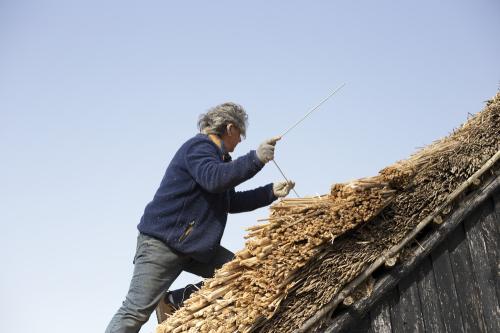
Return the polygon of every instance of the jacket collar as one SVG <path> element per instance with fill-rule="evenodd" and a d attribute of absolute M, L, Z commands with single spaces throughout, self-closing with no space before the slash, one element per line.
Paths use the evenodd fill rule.
<path fill-rule="evenodd" d="M 224 142 L 221 139 L 221 138 L 216 135 L 212 134 L 207 134 L 208 138 L 219 147 L 222 153 L 223 157 L 223 161 L 226 162 L 231 161 L 232 159 L 228 152 L 227 153 L 224 146 Z"/>

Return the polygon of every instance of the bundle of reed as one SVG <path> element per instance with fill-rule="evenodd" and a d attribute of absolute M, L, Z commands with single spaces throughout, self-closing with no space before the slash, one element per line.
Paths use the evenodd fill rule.
<path fill-rule="evenodd" d="M 201 289 L 194 293 L 176 313 L 157 327 L 157 333 L 172 332 L 245 332 L 253 330 L 264 332 L 291 332 L 296 330 L 339 293 L 344 286 L 358 276 L 385 251 L 406 236 L 421 219 L 442 203 L 455 188 L 483 165 L 500 147 L 500 95 L 496 95 L 483 112 L 477 114 L 447 137 L 428 146 L 407 159 L 384 169 L 376 176 L 342 184 L 333 185 L 330 194 L 316 197 L 281 200 L 271 207 L 270 216 L 260 224 L 249 228 L 245 248 L 236 253 L 236 258 L 219 269 L 213 278 L 207 279 Z M 370 282 L 356 290 L 344 304 L 348 305 L 370 291 Z"/>

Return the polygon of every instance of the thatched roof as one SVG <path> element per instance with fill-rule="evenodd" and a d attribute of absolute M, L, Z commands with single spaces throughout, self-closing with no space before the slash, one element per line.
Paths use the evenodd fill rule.
<path fill-rule="evenodd" d="M 373 272 L 373 291 L 368 295 L 353 302 L 348 297 L 334 310 L 326 316 L 312 318 L 311 322 L 321 319 L 324 323 L 321 332 L 327 333 L 368 332 L 445 332 L 500 332 L 500 323 L 498 319 L 499 304 L 497 290 L 498 261 L 500 246 L 500 235 L 497 230 L 500 219 L 500 165 L 498 163 L 474 180 L 473 184 L 463 192 L 450 214 L 443 217 L 442 223 L 430 223 L 416 236 L 405 250 L 407 256 L 397 262 L 390 260 Z"/>
<path fill-rule="evenodd" d="M 334 184 L 330 193 L 319 197 L 282 200 L 272 206 L 269 218 L 262 224 L 249 228 L 245 248 L 236 253 L 236 258 L 217 271 L 214 277 L 205 281 L 204 286 L 185 302 L 185 306 L 157 328 L 157 332 L 245 332 L 254 330 L 264 332 L 287 332 L 313 330 L 321 325 L 324 317 L 342 302 L 348 304 L 371 292 L 370 271 L 384 263 L 394 261 L 397 256 L 404 259 L 411 240 L 425 224 L 433 220 L 440 222 L 443 214 L 449 214 L 462 191 L 473 182 L 478 173 L 492 167 L 500 154 L 500 93 L 487 103 L 483 111 L 475 115 L 448 136 L 424 148 L 406 160 L 400 161 L 380 171 L 379 175 L 343 184 Z"/>

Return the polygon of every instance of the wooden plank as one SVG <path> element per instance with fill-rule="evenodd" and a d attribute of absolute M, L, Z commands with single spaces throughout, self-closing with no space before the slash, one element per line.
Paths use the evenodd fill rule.
<path fill-rule="evenodd" d="M 487 239 L 486 242 L 488 253 L 490 257 L 490 263 L 493 259 L 493 263 L 492 267 L 496 267 L 495 274 L 496 272 L 496 279 L 495 287 L 498 301 L 500 301 L 500 268 L 498 264 L 500 261 L 500 248 L 499 250 L 500 237 L 500 190 L 493 195 L 493 200 L 495 205 L 494 222 L 493 234 L 491 238 L 492 240 Z"/>
<path fill-rule="evenodd" d="M 440 306 L 439 299 L 436 297 L 437 293 L 437 289 L 432 268 L 432 264 L 430 258 L 428 257 L 423 260 L 418 269 L 417 274 L 417 283 L 419 295 L 422 306 L 421 308 L 426 332 L 445 332 L 445 328 L 442 317 L 442 310 Z"/>
<path fill-rule="evenodd" d="M 493 247 L 498 248 L 498 235 L 495 236 L 497 225 L 493 199 L 487 201 L 477 210 L 466 219 L 464 226 L 466 230 L 466 235 L 471 256 L 476 290 L 478 294 L 477 301 L 477 305 L 480 309 L 484 319 L 485 332 L 500 332 L 500 313 L 499 304 L 495 287 L 497 280 L 497 274 L 498 270 L 496 258 L 492 258 L 496 252 Z"/>
<path fill-rule="evenodd" d="M 391 297 L 389 300 L 390 311 L 391 323 L 393 332 L 404 332 L 404 325 L 399 305 L 400 300 L 400 296 L 398 288 L 395 288 Z"/>
<path fill-rule="evenodd" d="M 400 296 L 399 311 L 404 328 L 403 332 L 413 332 L 417 333 L 425 331 L 421 306 L 416 279 L 415 280 L 415 275 L 408 275 L 400 281 L 398 288 Z"/>
<path fill-rule="evenodd" d="M 390 294 L 389 297 L 384 298 L 376 304 L 370 312 L 370 316 L 372 321 L 371 326 L 370 333 L 392 333 L 391 316 L 390 311 L 389 300 Z"/>
<path fill-rule="evenodd" d="M 356 324 L 356 320 L 363 314 L 368 312 L 374 305 L 377 302 L 384 297 L 394 289 L 402 278 L 415 269 L 419 265 L 421 261 L 433 251 L 438 263 L 446 259 L 451 273 L 451 268 L 447 251 L 445 259 L 439 257 L 442 251 L 446 251 L 445 247 L 438 251 L 434 250 L 463 220 L 470 212 L 478 208 L 483 201 L 500 189 L 500 178 L 498 177 L 488 182 L 485 182 L 483 188 L 462 201 L 462 202 L 446 219 L 437 229 L 428 235 L 421 242 L 421 246 L 417 247 L 413 253 L 404 263 L 397 265 L 391 270 L 379 278 L 375 284 L 373 292 L 371 296 L 357 302 L 351 306 L 352 311 L 345 312 L 337 315 L 331 319 L 330 323 L 325 333 L 337 332 L 345 327 L 352 327 Z M 439 301 L 440 306 L 451 304 L 451 300 L 455 300 L 455 306 L 458 311 L 458 315 L 454 312 L 442 317 L 443 321 L 455 317 L 454 321 L 450 324 L 449 320 L 445 326 L 446 332 L 463 332 L 463 327 L 461 321 L 460 311 L 457 304 L 456 293 L 453 288 L 454 296 L 452 295 L 446 298 L 446 293 Z M 440 286 L 436 280 L 436 289 Z M 437 291 L 443 294 L 443 289 Z M 460 328 L 451 331 L 450 328 Z M 394 328 L 392 332 L 397 332 Z"/>
<path fill-rule="evenodd" d="M 444 310 L 441 313 L 446 332 L 452 333 L 459 332 L 464 332 L 458 298 L 456 293 L 452 269 L 445 241 L 442 242 L 431 255 L 433 271 L 437 290 L 437 296 L 439 300 L 440 308 Z"/>
<path fill-rule="evenodd" d="M 477 333 L 478 332 L 485 332 L 485 328 L 479 296 L 473 273 L 472 262 L 463 226 L 463 223 L 449 236 L 446 242 L 452 268 L 454 281 L 458 299 L 465 332 Z"/>

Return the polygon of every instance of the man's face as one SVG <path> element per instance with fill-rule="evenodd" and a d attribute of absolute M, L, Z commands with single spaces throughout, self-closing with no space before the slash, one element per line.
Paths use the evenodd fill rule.
<path fill-rule="evenodd" d="M 241 132 L 239 128 L 232 124 L 228 124 L 226 128 L 226 133 L 222 135 L 221 139 L 224 143 L 224 146 L 228 153 L 229 152 L 233 152 L 235 148 L 241 141 Z"/>

